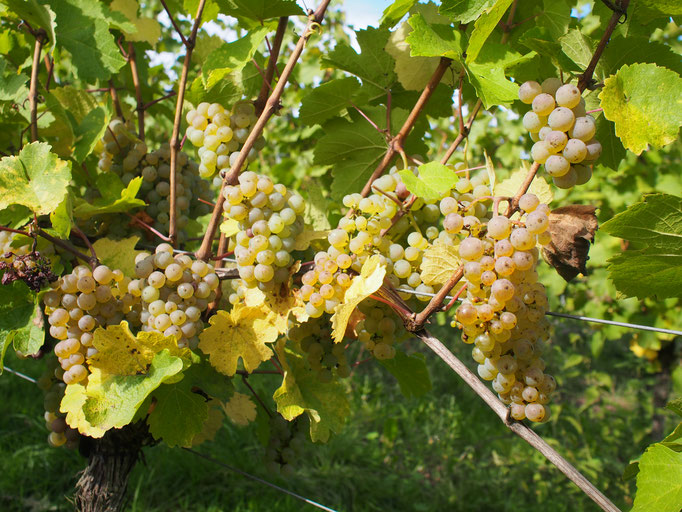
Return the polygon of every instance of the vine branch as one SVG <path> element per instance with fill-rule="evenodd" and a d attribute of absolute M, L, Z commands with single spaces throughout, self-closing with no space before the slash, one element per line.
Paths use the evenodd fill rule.
<path fill-rule="evenodd" d="M 130 66 L 134 88 L 135 90 L 137 104 L 136 108 L 138 120 L 138 136 L 141 141 L 145 141 L 145 106 L 143 102 L 141 86 L 139 78 L 139 74 L 137 66 L 135 49 L 133 43 L 129 41 L 128 48 L 128 61 Z"/>
<path fill-rule="evenodd" d="M 323 0 L 315 12 L 311 13 L 305 29 L 290 56 L 277 84 L 268 98 L 262 112 L 239 153 L 239 157 L 234 162 L 229 172 L 225 174 L 217 201 L 200 247 L 196 254 L 197 258 L 205 261 L 209 259 L 211 254 L 213 241 L 223 210 L 223 206 L 225 199 L 222 191 L 226 185 L 235 183 L 243 165 L 256 140 L 260 137 L 267 122 L 280 109 L 280 100 L 285 86 L 297 62 L 300 57 L 309 38 L 314 32 L 314 27 L 320 24 L 331 0 Z"/>
<path fill-rule="evenodd" d="M 38 76 L 40 65 L 40 56 L 45 39 L 44 31 L 34 32 L 35 40 L 32 67 L 29 95 L 30 117 L 30 124 L 31 142 L 37 141 L 38 137 L 37 113 L 38 97 Z"/>
<path fill-rule="evenodd" d="M 177 242 L 177 167 L 178 153 L 180 149 L 179 136 L 185 92 L 188 76 L 191 58 L 201 20 L 202 15 L 206 0 L 200 0 L 190 35 L 188 39 L 182 38 L 185 45 L 185 55 L 178 88 L 174 122 L 172 134 L 170 142 L 170 195 L 169 234 L 170 242 L 174 247 Z M 165 2 L 161 2 L 167 10 Z"/>
<path fill-rule="evenodd" d="M 281 47 L 288 22 L 288 17 L 284 16 L 279 18 L 277 29 L 270 51 L 268 63 L 262 85 L 258 96 L 254 103 L 257 114 L 260 114 L 265 106 L 271 87 L 272 80 L 276 69 Z"/>

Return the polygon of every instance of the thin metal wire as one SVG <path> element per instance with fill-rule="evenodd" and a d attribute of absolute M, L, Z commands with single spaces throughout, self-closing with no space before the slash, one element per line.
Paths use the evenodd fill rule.
<path fill-rule="evenodd" d="M 37 380 L 34 379 L 20 372 L 14 370 L 6 366 L 4 366 L 4 370 L 32 383 L 37 384 Z"/>
<path fill-rule="evenodd" d="M 594 323 L 618 326 L 628 328 L 674 335 L 678 336 L 682 336 L 682 331 L 676 330 L 653 327 L 644 325 L 621 322 L 577 315 L 548 311 L 544 314 L 551 316 Z M 436 294 L 425 292 L 419 292 L 415 290 L 401 288 L 397 288 L 397 291 L 418 296 L 432 297 Z M 446 296 L 445 299 L 452 299 L 452 296 Z M 464 299 L 460 298 L 457 300 L 461 301 Z"/>
<path fill-rule="evenodd" d="M 275 484 L 269 482 L 261 478 L 251 474 L 204 454 L 189 448 L 183 448 L 187 451 L 197 456 L 205 459 L 215 464 L 237 473 L 243 476 L 278 490 L 304 502 L 327 512 L 337 512 L 335 510 L 283 488 Z"/>

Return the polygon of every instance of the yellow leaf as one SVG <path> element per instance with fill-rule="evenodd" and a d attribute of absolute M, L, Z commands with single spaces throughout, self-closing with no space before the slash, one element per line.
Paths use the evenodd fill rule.
<path fill-rule="evenodd" d="M 333 331 L 332 335 L 335 343 L 342 342 L 351 314 L 357 305 L 370 295 L 377 291 L 382 286 L 386 271 L 385 265 L 381 264 L 381 257 L 378 255 L 373 255 L 366 260 L 362 267 L 360 275 L 353 277 L 352 282 L 345 295 L 344 301 L 336 307 L 335 312 L 331 318 Z"/>
<path fill-rule="evenodd" d="M 247 372 L 251 372 L 258 367 L 260 363 L 271 358 L 274 352 L 266 345 L 275 342 L 279 334 L 276 320 L 266 307 L 250 307 L 237 304 L 230 312 L 220 311 L 209 319 L 210 326 L 200 334 L 199 348 L 209 356 L 210 363 L 219 371 L 229 376 L 234 375 L 237 369 L 238 360 L 241 358 Z"/>
<path fill-rule="evenodd" d="M 158 22 L 152 18 L 146 17 L 137 17 L 138 7 L 138 2 L 135 0 L 113 0 L 110 6 L 111 9 L 122 13 L 136 26 L 137 30 L 135 33 L 131 33 L 123 32 L 127 40 L 133 42 L 148 42 L 153 48 L 161 36 L 161 29 Z"/>
<path fill-rule="evenodd" d="M 249 396 L 236 392 L 235 392 L 228 402 L 223 407 L 226 415 L 236 424 L 240 426 L 245 426 L 251 422 L 254 421 L 257 415 L 256 406 Z"/>
<path fill-rule="evenodd" d="M 225 235 L 226 237 L 230 237 L 236 234 L 240 231 L 239 222 L 233 219 L 227 219 L 220 225 L 220 229 L 221 233 Z"/>
<path fill-rule="evenodd" d="M 279 293 L 275 295 L 271 294 L 266 294 L 257 288 L 246 289 L 244 299 L 247 307 L 262 307 L 268 310 L 268 314 L 273 315 L 273 321 L 279 333 L 283 334 L 287 331 L 289 316 L 293 315 L 298 322 L 304 322 L 309 318 L 305 311 L 305 304 L 300 296 L 300 292 L 296 291 L 292 291 L 284 294 Z"/>
<path fill-rule="evenodd" d="M 422 257 L 422 261 L 420 266 L 422 271 L 421 276 L 425 284 L 430 285 L 438 284 L 442 285 L 447 282 L 454 272 L 458 270 L 461 264 L 461 259 L 459 255 L 457 246 L 442 244 L 435 244 L 425 250 Z"/>
<path fill-rule="evenodd" d="M 330 231 L 325 230 L 321 231 L 306 229 L 298 235 L 295 241 L 295 245 L 294 249 L 298 251 L 302 251 L 307 249 L 310 245 L 313 240 L 326 239 Z"/>
<path fill-rule="evenodd" d="M 488 175 L 489 181 L 489 187 L 493 196 L 496 183 L 496 176 L 494 166 L 492 160 L 484 150 L 484 154 L 486 162 L 486 170 Z"/>
<path fill-rule="evenodd" d="M 516 194 L 520 186 L 526 178 L 528 171 L 528 165 L 524 161 L 521 169 L 517 170 L 508 178 L 497 184 L 494 190 L 494 195 L 512 197 Z M 553 199 L 553 194 L 551 188 L 542 177 L 536 175 L 528 191 L 536 195 L 542 203 L 549 204 Z M 500 211 L 504 211 L 504 208 L 500 208 Z"/>
<path fill-rule="evenodd" d="M 101 263 L 109 266 L 112 270 L 119 269 L 127 276 L 133 278 L 135 277 L 135 256 L 142 251 L 136 251 L 135 247 L 141 238 L 134 236 L 120 240 L 114 240 L 106 238 L 102 238 L 94 242 L 93 246 L 98 257 Z"/>
<path fill-rule="evenodd" d="M 71 384 L 66 387 L 65 393 L 60 406 L 60 411 L 67 414 L 65 420 L 70 427 L 76 429 L 82 434 L 95 438 L 101 438 L 107 430 L 92 426 L 86 419 L 83 407 L 88 397 L 85 386 L 81 384 Z"/>
<path fill-rule="evenodd" d="M 120 325 L 113 325 L 106 328 L 99 328 L 94 333 L 93 345 L 99 352 L 87 360 L 91 368 L 99 368 L 104 374 L 113 375 L 134 375 L 147 372 L 155 355 L 166 348 L 172 356 L 179 357 L 184 360 L 189 360 L 191 352 L 188 348 L 179 348 L 175 337 L 164 337 L 162 333 L 140 331 L 136 337 L 131 333 L 127 322 L 123 321 Z"/>

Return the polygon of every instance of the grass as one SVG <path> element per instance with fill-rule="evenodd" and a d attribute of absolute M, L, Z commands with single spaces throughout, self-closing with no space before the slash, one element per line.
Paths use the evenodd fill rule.
<path fill-rule="evenodd" d="M 434 356 L 425 352 L 432 373 L 433 391 L 421 398 L 402 398 L 395 380 L 377 365 L 360 365 L 349 390 L 353 413 L 344 431 L 325 445 L 308 445 L 299 462 L 297 475 L 287 480 L 268 474 L 263 467 L 263 449 L 257 441 L 254 427 L 239 428 L 225 424 L 214 441 L 200 446 L 197 450 L 340 511 L 478 511 L 483 510 L 510 511 L 552 508 L 554 512 L 596 510 L 596 506 L 534 450 L 508 431 L 491 411 Z M 629 460 L 640 455 L 648 443 L 653 410 L 650 391 L 653 377 L 644 372 L 645 364 L 627 351 L 627 344 L 611 340 L 598 360 L 591 359 L 586 341 L 590 330 L 585 325 L 557 325 L 557 339 L 546 359 L 560 382 L 560 391 L 552 422 L 536 427 L 537 431 L 621 507 L 629 508 L 635 484 L 619 479 Z M 84 460 L 76 453 L 48 447 L 42 419 L 42 393 L 33 385 L 7 373 L 0 378 L 0 393 L 3 397 L 0 432 L 0 509 L 7 511 L 57 511 L 73 509 L 68 500 Z M 161 445 L 146 450 L 144 459 L 131 474 L 128 511 L 296 511 L 314 508 L 185 451 Z M 35 362 L 8 357 L 7 365 L 35 376 L 39 371 Z M 471 362 L 466 346 L 453 342 L 448 343 L 467 363 Z M 585 364 L 565 367 L 578 354 Z"/>

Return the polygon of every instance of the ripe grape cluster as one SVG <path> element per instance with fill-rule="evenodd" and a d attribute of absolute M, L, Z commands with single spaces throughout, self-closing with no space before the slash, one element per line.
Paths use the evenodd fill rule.
<path fill-rule="evenodd" d="M 79 431 L 68 426 L 65 419 L 66 415 L 58 410 L 65 391 L 66 385 L 61 379 L 55 376 L 55 371 L 59 366 L 56 356 L 48 358 L 45 371 L 38 380 L 38 385 L 40 389 L 44 391 L 44 406 L 45 410 L 44 417 L 47 428 L 50 432 L 48 436 L 48 444 L 53 447 L 65 446 L 68 448 L 73 448 L 77 447 L 80 436 Z"/>
<path fill-rule="evenodd" d="M 127 186 L 134 177 L 142 176 L 142 182 L 138 196 L 146 201 L 148 205 L 144 211 L 153 219 L 152 227 L 162 232 L 168 233 L 170 225 L 170 148 L 168 143 L 163 144 L 159 149 L 149 152 L 145 143 L 139 140 L 131 128 L 118 119 L 114 119 L 103 137 L 103 143 L 98 166 L 100 170 L 114 172 L 120 176 L 123 184 Z M 198 200 L 202 197 L 212 197 L 210 184 L 199 177 L 199 166 L 184 153 L 178 152 L 176 179 L 176 203 L 179 214 L 177 219 L 178 235 L 181 242 L 186 237 L 184 230 L 189 220 L 207 214 L 211 206 Z M 110 228 L 115 234 L 125 235 L 126 223 L 112 222 Z"/>
<path fill-rule="evenodd" d="M 194 146 L 198 147 L 198 154 L 200 158 L 199 173 L 202 178 L 208 179 L 221 170 L 229 169 L 239 156 L 241 149 L 257 119 L 253 103 L 243 101 L 235 104 L 231 112 L 218 103 L 200 103 L 197 108 L 189 111 L 186 116 L 188 126 L 186 136 Z M 255 143 L 247 156 L 247 161 L 251 162 L 256 159 L 258 151 L 265 146 L 265 139 L 261 136 Z"/>
<path fill-rule="evenodd" d="M 481 378 L 489 380 L 502 401 L 510 405 L 512 417 L 519 420 L 543 421 L 549 417 L 548 403 L 556 385 L 553 377 L 544 373 L 545 364 L 541 357 L 545 342 L 549 336 L 549 324 L 545 318 L 548 302 L 544 286 L 538 282 L 536 267 L 539 255 L 536 245 L 549 243 L 549 208 L 533 194 L 526 194 L 520 198 L 519 206 L 523 213 L 522 221 L 513 221 L 503 216 L 493 216 L 478 236 L 469 236 L 460 242 L 459 253 L 464 261 L 464 277 L 466 285 L 466 297 L 456 311 L 454 324 L 462 326 L 462 341 L 474 345 L 472 355 L 478 365 L 478 373 Z"/>
<path fill-rule="evenodd" d="M 141 330 L 161 333 L 165 336 L 175 336 L 180 347 L 189 346 L 195 348 L 199 342 L 197 336 L 203 329 L 201 315 L 207 308 L 209 303 L 215 299 L 220 282 L 211 265 L 199 260 L 194 260 L 187 254 L 175 254 L 173 247 L 169 244 L 164 243 L 157 246 L 154 254 L 143 252 L 138 254 L 135 259 L 135 271 L 137 278 L 128 284 L 128 291 L 132 297 L 140 297 L 142 306 L 140 316 Z"/>
<path fill-rule="evenodd" d="M 279 415 L 270 418 L 270 439 L 265 454 L 266 469 L 274 474 L 280 474 L 285 477 L 290 477 L 294 475 L 297 462 L 302 453 L 303 448 L 308 438 L 307 432 L 308 428 L 307 422 L 304 417 L 299 417 L 294 420 L 289 422 Z"/>
<path fill-rule="evenodd" d="M 86 359 L 98 352 L 93 345 L 93 334 L 96 328 L 117 324 L 126 318 L 135 325 L 140 311 L 139 301 L 127 291 L 129 281 L 120 270 L 112 270 L 104 265 L 100 265 L 91 270 L 88 266 L 80 265 L 73 269 L 72 273 L 65 275 L 52 284 L 52 289 L 46 292 L 42 298 L 48 318 L 50 335 L 59 341 L 54 347 L 54 352 L 61 366 L 55 370 L 55 376 L 67 384 L 77 383 L 86 379 L 89 373 Z"/>
<path fill-rule="evenodd" d="M 298 341 L 302 350 L 307 354 L 307 359 L 310 367 L 316 374 L 320 382 L 326 383 L 332 381 L 334 377 L 345 378 L 350 377 L 351 369 L 346 354 L 346 348 L 343 343 L 333 343 L 329 323 L 313 320 L 302 324 L 293 326 L 288 330 L 287 337 L 291 340 Z"/>
<path fill-rule="evenodd" d="M 226 218 L 238 222 L 238 231 L 230 237 L 230 246 L 233 250 L 242 284 L 248 288 L 258 287 L 261 291 L 271 291 L 289 279 L 289 269 L 294 261 L 291 253 L 295 251 L 297 237 L 302 233 L 304 225 L 302 215 L 305 209 L 305 203 L 301 196 L 289 190 L 283 184 L 276 184 L 269 178 L 247 170 L 239 176 L 237 185 L 224 187 L 223 193 L 225 198 L 224 211 Z M 234 293 L 230 301 L 235 302 L 239 297 Z"/>
<path fill-rule="evenodd" d="M 534 144 L 531 150 L 531 156 L 534 161 L 544 165 L 546 172 L 552 176 L 555 186 L 566 189 L 589 182 L 592 174 L 592 164 L 601 154 L 602 146 L 595 138 L 596 128 L 594 118 L 585 112 L 585 102 L 578 87 L 571 84 L 564 84 L 557 78 L 548 78 L 541 84 L 534 81 L 525 82 L 520 86 L 519 97 L 523 103 L 530 104 L 532 109 L 523 116 L 523 125 L 530 133 Z"/>

